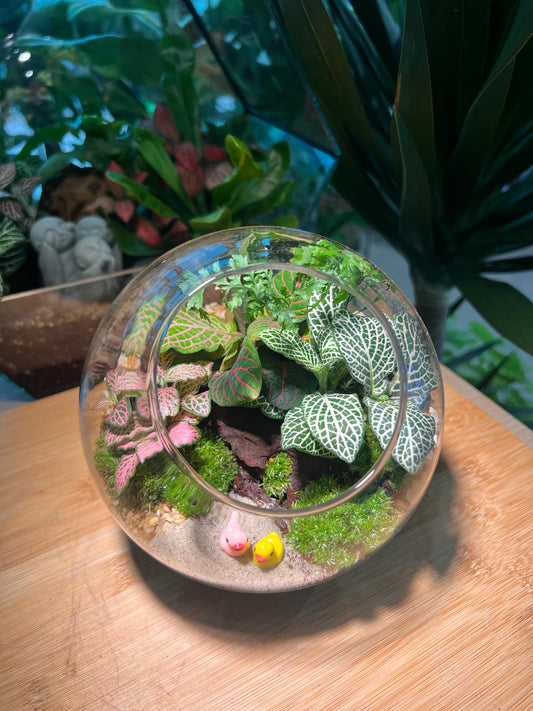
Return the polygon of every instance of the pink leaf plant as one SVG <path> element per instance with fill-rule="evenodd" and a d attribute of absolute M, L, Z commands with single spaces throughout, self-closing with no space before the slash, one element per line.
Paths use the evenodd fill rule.
<path fill-rule="evenodd" d="M 120 455 L 115 477 L 116 490 L 120 493 L 134 474 L 138 465 L 162 451 L 163 445 L 151 419 L 147 390 L 148 380 L 146 373 L 121 367 L 108 371 L 106 378 L 107 390 L 104 397 L 95 407 L 105 409 L 107 416 L 104 421 L 104 444 Z M 191 444 L 201 436 L 197 424 L 210 413 L 210 399 L 208 391 L 198 392 L 207 382 L 211 372 L 212 363 L 189 363 L 168 367 L 158 366 L 157 378 L 158 384 L 157 396 L 161 416 L 166 426 L 170 440 L 177 447 Z"/>

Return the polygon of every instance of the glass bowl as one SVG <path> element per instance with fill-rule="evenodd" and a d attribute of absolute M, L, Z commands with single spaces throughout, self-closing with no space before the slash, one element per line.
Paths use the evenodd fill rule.
<path fill-rule="evenodd" d="M 220 588 L 251 592 L 285 591 L 314 585 L 354 566 L 387 541 L 414 510 L 426 490 L 438 460 L 443 420 L 443 391 L 438 363 L 429 337 L 413 306 L 385 274 L 357 253 L 330 240 L 306 232 L 272 227 L 243 227 L 223 231 L 192 240 L 163 255 L 144 270 L 118 296 L 96 332 L 84 368 L 80 398 L 80 421 L 85 454 L 100 494 L 122 529 L 143 550 L 181 574 Z"/>

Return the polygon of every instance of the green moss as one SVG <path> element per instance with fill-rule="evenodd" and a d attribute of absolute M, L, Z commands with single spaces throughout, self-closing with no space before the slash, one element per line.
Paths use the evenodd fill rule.
<path fill-rule="evenodd" d="M 385 491 L 379 489 L 372 493 L 363 495 L 355 500 L 323 513 L 293 520 L 290 527 L 289 538 L 293 546 L 302 554 L 310 557 L 315 563 L 327 566 L 344 567 L 353 563 L 359 547 L 372 549 L 381 543 L 395 520 L 397 515 L 390 498 Z M 300 494 L 299 499 L 292 508 L 301 508 L 321 503 L 341 493 L 344 489 L 334 478 L 326 475 L 308 485 Z"/>
<path fill-rule="evenodd" d="M 119 458 L 112 455 L 109 449 L 105 444 L 105 439 L 103 434 L 101 434 L 96 441 L 96 448 L 94 454 L 94 461 L 96 469 L 106 480 L 108 484 L 114 486 L 116 470 L 119 462 Z"/>
<path fill-rule="evenodd" d="M 279 454 L 268 461 L 266 466 L 263 478 L 263 486 L 265 493 L 269 496 L 282 499 L 286 493 L 290 483 L 290 475 L 292 471 L 292 463 L 289 455 L 285 452 L 280 452 Z"/>
<path fill-rule="evenodd" d="M 207 429 L 203 429 L 201 438 L 193 445 L 183 448 L 182 452 L 184 456 L 200 476 L 214 487 L 223 493 L 228 493 L 238 471 L 238 464 L 231 450 L 222 439 Z"/>

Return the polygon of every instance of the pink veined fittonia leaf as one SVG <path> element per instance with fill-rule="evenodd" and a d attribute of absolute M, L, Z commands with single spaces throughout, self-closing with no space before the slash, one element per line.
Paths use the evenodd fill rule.
<path fill-rule="evenodd" d="M 119 218 L 125 223 L 128 223 L 134 213 L 135 207 L 133 201 L 125 199 L 123 200 L 119 200 L 114 203 L 114 211 Z"/>
<path fill-rule="evenodd" d="M 183 410 L 203 418 L 209 415 L 211 407 L 211 400 L 208 392 L 207 391 L 197 395 L 188 395 L 187 397 L 183 398 L 181 403 Z"/>
<path fill-rule="evenodd" d="M 106 418 L 106 422 L 110 425 L 116 427 L 124 427 L 127 425 L 131 415 L 131 407 L 127 398 L 122 398 L 117 404 L 111 414 Z"/>
<path fill-rule="evenodd" d="M 195 426 L 183 420 L 182 420 L 168 428 L 168 433 L 172 442 L 178 447 L 191 444 L 200 437 L 200 432 Z"/>
<path fill-rule="evenodd" d="M 185 363 L 176 365 L 168 369 L 164 376 L 166 383 L 176 382 L 181 383 L 188 381 L 196 382 L 199 384 L 206 381 L 208 376 L 208 372 L 202 365 L 191 363 Z"/>
<path fill-rule="evenodd" d="M 191 143 L 185 141 L 174 149 L 174 154 L 179 163 L 191 173 L 195 171 L 199 164 L 199 156 L 195 146 Z"/>
<path fill-rule="evenodd" d="M 150 410 L 147 396 L 141 396 L 136 399 L 136 410 L 140 417 L 145 420 L 150 420 Z"/>
<path fill-rule="evenodd" d="M 123 456 L 120 460 L 116 471 L 115 480 L 116 487 L 118 492 L 122 490 L 134 473 L 139 461 L 136 453 L 131 453 Z"/>
<path fill-rule="evenodd" d="M 181 140 L 174 120 L 170 111 L 166 105 L 158 104 L 155 109 L 153 118 L 155 126 L 162 136 L 176 144 Z"/>
<path fill-rule="evenodd" d="M 148 221 L 140 217 L 136 217 L 135 234 L 145 243 L 150 246 L 155 247 L 162 246 L 163 242 L 157 229 L 152 226 Z"/>
<path fill-rule="evenodd" d="M 173 387 L 166 387 L 168 388 L 163 388 L 158 391 L 158 399 L 160 411 L 163 418 L 172 417 L 178 414 L 180 407 L 180 397 L 178 392 Z"/>
<path fill-rule="evenodd" d="M 137 371 L 124 368 L 116 368 L 115 370 L 109 371 L 106 377 L 106 381 L 110 389 L 114 392 L 127 392 L 133 394 L 146 389 L 146 380 L 145 376 Z"/>
<path fill-rule="evenodd" d="M 162 451 L 163 447 L 157 436 L 154 433 L 153 437 L 147 438 L 142 440 L 137 444 L 136 451 L 138 458 L 141 463 L 147 459 Z"/>

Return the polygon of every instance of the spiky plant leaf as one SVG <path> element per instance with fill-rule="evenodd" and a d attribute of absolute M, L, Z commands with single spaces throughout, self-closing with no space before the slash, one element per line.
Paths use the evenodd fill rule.
<path fill-rule="evenodd" d="M 183 310 L 179 312 L 170 325 L 164 338 L 162 347 L 163 351 L 174 349 L 182 353 L 192 353 L 202 350 L 211 352 L 221 348 L 225 351 L 237 340 L 243 337 L 235 329 L 233 324 L 220 318 L 213 314 L 209 314 L 201 310 L 191 310 L 187 311 Z"/>
<path fill-rule="evenodd" d="M 427 414 L 420 411 L 416 406 L 408 404 L 406 415 L 398 440 L 392 452 L 393 458 L 410 473 L 415 473 L 420 467 L 435 443 L 436 424 L 434 418 Z M 380 444 L 383 448 L 388 444 L 392 436 L 399 412 L 399 404 L 397 400 L 388 400 L 384 402 L 375 401 L 366 397 L 365 402 L 368 408 L 370 425 Z"/>
<path fill-rule="evenodd" d="M 127 355 L 141 355 L 144 349 L 149 332 L 161 314 L 166 298 L 165 293 L 154 297 L 151 301 L 144 303 L 135 316 L 131 332 L 124 340 L 122 348 L 123 352 Z"/>
<path fill-rule="evenodd" d="M 245 337 L 234 365 L 229 371 L 215 373 L 209 380 L 209 387 L 212 400 L 222 406 L 234 406 L 256 398 L 260 393 L 262 381 L 262 368 L 258 353 L 250 338 Z"/>
<path fill-rule="evenodd" d="M 386 331 L 379 321 L 372 317 L 357 316 L 346 311 L 337 316 L 333 322 L 332 331 L 352 377 L 372 393 L 381 387 L 383 381 L 396 369 L 396 359 L 392 344 Z"/>
<path fill-rule="evenodd" d="M 311 371 L 315 372 L 319 370 L 322 365 L 318 353 L 311 343 L 302 339 L 296 329 L 288 328 L 282 328 L 279 324 L 275 324 L 260 334 L 260 338 L 270 349 L 287 357 Z"/>
<path fill-rule="evenodd" d="M 357 394 L 325 393 L 327 394 L 317 393 L 306 396 L 302 404 L 305 418 L 312 435 L 326 448 L 344 461 L 351 463 L 356 457 L 364 438 L 364 413 Z"/>
<path fill-rule="evenodd" d="M 330 458 L 335 456 L 332 452 L 322 445 L 313 435 L 307 423 L 302 406 L 300 406 L 288 411 L 281 426 L 281 446 L 283 450 L 293 448 L 298 450 L 315 456 L 330 457 Z"/>

